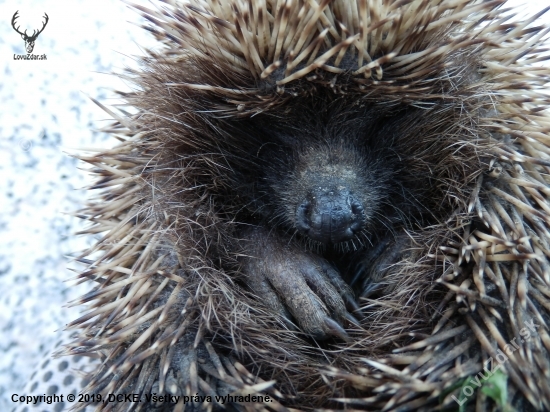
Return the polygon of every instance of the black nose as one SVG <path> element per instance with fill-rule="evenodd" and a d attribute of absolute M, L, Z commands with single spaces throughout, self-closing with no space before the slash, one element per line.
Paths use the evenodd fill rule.
<path fill-rule="evenodd" d="M 298 205 L 296 212 L 296 225 L 298 230 L 312 239 L 326 244 L 331 243 L 337 243 L 351 239 L 363 228 L 365 221 L 365 214 L 362 204 L 352 196 L 349 192 L 344 190 L 336 191 L 318 191 Z"/>

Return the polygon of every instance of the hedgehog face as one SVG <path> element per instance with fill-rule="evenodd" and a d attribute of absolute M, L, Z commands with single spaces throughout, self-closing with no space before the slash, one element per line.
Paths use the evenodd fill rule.
<path fill-rule="evenodd" d="M 357 158 L 357 151 L 350 148 L 331 147 L 327 145 L 318 149 L 311 148 L 302 156 L 291 178 L 288 182 L 288 194 L 284 197 L 290 200 L 287 205 L 287 214 L 295 229 L 301 234 L 314 241 L 326 244 L 334 244 L 351 240 L 359 236 L 364 229 L 370 227 L 383 191 L 383 182 L 378 181 L 376 173 L 369 173 L 369 169 L 363 166 L 363 162 Z"/>
<path fill-rule="evenodd" d="M 296 234 L 313 245 L 336 245 L 355 250 L 362 245 L 372 244 L 380 232 L 405 219 L 397 217 L 418 215 L 418 208 L 410 208 L 410 200 L 419 196 L 419 191 L 403 181 L 403 156 L 395 138 L 386 132 L 387 123 L 396 123 L 407 117 L 399 113 L 381 115 L 365 109 L 346 106 L 345 110 L 339 107 L 334 96 L 327 96 L 322 103 L 316 100 L 314 113 L 299 109 L 312 103 L 305 100 L 294 111 L 295 115 L 286 119 L 283 125 L 276 119 L 262 118 L 254 124 L 234 129 L 248 129 L 247 136 L 262 136 L 256 144 L 252 144 L 249 155 L 258 167 L 253 174 L 245 167 L 233 166 L 242 182 L 237 185 L 243 188 L 239 196 L 247 196 L 252 209 L 264 209 L 264 220 L 269 227 L 279 226 L 285 231 Z M 250 191 L 249 187 L 256 187 L 257 191 Z M 403 195 L 415 192 L 413 196 Z"/>

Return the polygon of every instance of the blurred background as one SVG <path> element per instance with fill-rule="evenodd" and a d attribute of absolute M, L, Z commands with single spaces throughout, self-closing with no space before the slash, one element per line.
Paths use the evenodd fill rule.
<path fill-rule="evenodd" d="M 89 184 L 87 174 L 78 168 L 84 166 L 66 153 L 76 153 L 78 147 L 109 147 L 115 140 L 93 130 L 106 124 L 107 115 L 87 97 L 93 97 L 107 105 L 114 104 L 112 89 L 128 90 L 130 86 L 110 74 L 134 65 L 134 56 L 143 54 L 140 47 L 154 45 L 150 35 L 129 21 L 140 23 L 140 16 L 121 1 L 67 1 L 51 0 L 13 1 L 0 1 L 0 269 L 0 411 L 10 411 L 13 407 L 9 397 L 26 384 L 33 370 L 53 346 L 57 331 L 78 315 L 74 309 L 61 308 L 67 301 L 77 298 L 87 287 L 72 288 L 65 280 L 75 275 L 67 270 L 68 256 L 82 249 L 93 240 L 71 235 L 85 226 L 84 222 L 67 214 L 78 209 L 83 203 L 87 194 L 82 188 Z M 10 25 L 15 11 L 19 11 L 16 25 L 29 34 L 42 27 L 45 12 L 49 18 L 47 25 L 36 40 L 33 55 L 46 54 L 47 60 L 34 61 L 14 60 L 13 54 L 26 54 L 24 41 Z"/>
<path fill-rule="evenodd" d="M 65 280 L 75 275 L 67 269 L 70 256 L 94 241 L 72 235 L 86 224 L 65 213 L 77 210 L 84 203 L 87 193 L 83 189 L 90 181 L 78 161 L 68 156 L 79 148 L 114 146 L 115 140 L 93 130 L 106 124 L 108 116 L 87 97 L 94 97 L 108 106 L 118 102 L 113 96 L 112 89 L 128 90 L 130 86 L 111 74 L 135 65 L 133 56 L 142 54 L 141 48 L 153 47 L 154 42 L 146 32 L 130 22 L 138 24 L 143 20 L 122 1 L 37 0 L 17 1 L 7 0 L 0 3 L 0 273 L 0 411 L 12 410 L 10 396 L 26 384 L 34 368 L 43 360 L 57 339 L 56 331 L 78 315 L 74 308 L 62 308 L 66 303 L 82 294 L 88 286 L 72 287 Z M 14 60 L 13 54 L 26 54 L 24 42 L 11 26 L 12 17 L 17 10 L 19 15 L 16 25 L 24 29 L 42 27 L 44 13 L 48 14 L 50 21 L 36 40 L 33 55 L 46 54 L 47 60 L 34 61 Z M 534 14 L 546 6 L 543 2 L 524 2 L 512 0 L 508 4 L 517 7 L 521 15 Z M 550 11 L 540 20 L 550 23 Z"/>

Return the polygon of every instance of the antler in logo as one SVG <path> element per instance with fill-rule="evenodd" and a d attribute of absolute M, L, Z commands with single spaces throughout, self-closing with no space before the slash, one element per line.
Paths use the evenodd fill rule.
<path fill-rule="evenodd" d="M 18 11 L 16 11 L 12 18 L 12 26 L 17 33 L 19 33 L 24 40 L 27 53 L 32 53 L 34 46 L 35 41 L 38 36 L 44 29 L 48 22 L 49 18 L 45 12 L 45 21 L 42 28 L 39 31 L 33 30 L 33 34 L 29 37 L 26 33 L 26 29 L 24 33 L 19 31 L 19 25 L 16 29 L 15 25 L 15 21 L 18 17 Z"/>

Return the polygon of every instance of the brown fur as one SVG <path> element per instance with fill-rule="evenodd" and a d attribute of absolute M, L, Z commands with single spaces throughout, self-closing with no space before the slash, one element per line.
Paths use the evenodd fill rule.
<path fill-rule="evenodd" d="M 170 2 L 155 11 L 136 6 L 154 24 L 149 28 L 165 45 L 143 59 L 141 71 L 127 75 L 139 88 L 125 97 L 137 114 L 120 116 L 105 108 L 117 121 L 107 130 L 122 142 L 113 149 L 81 157 L 100 178 L 93 189 L 103 189 L 80 214 L 93 223 L 87 233 L 104 233 L 103 238 L 79 259 L 89 267 L 80 276 L 98 283 L 79 303 L 91 303 L 88 314 L 69 325 L 80 329 L 80 338 L 68 346 L 66 353 L 99 352 L 105 360 L 84 392 L 201 394 L 268 393 L 276 401 L 265 404 L 275 410 L 352 407 L 370 410 L 433 410 L 439 405 L 455 405 L 448 388 L 476 374 L 532 320 L 541 327 L 504 363 L 511 402 L 519 408 L 550 409 L 548 316 L 550 311 L 548 148 L 548 99 L 539 91 L 550 79 L 550 72 L 534 65 L 542 51 L 541 29 L 530 21 L 509 23 L 499 1 L 480 3 L 468 0 L 418 1 L 288 1 L 222 2 L 197 0 L 194 5 L 176 6 Z M 313 167 L 309 150 L 320 154 L 323 140 L 344 154 L 355 153 L 360 159 L 350 163 L 370 177 L 362 196 L 387 202 L 362 238 L 364 250 L 351 273 L 341 273 L 362 297 L 360 325 L 348 326 L 349 342 L 333 339 L 320 343 L 290 326 L 250 289 L 245 256 L 273 258 L 260 272 L 286 259 L 276 254 L 288 247 L 299 262 L 298 252 L 329 260 L 326 251 L 295 236 L 290 212 L 301 198 L 298 178 L 291 175 L 287 185 L 267 136 L 281 127 L 294 131 L 287 143 L 293 154 L 289 174 Z M 353 130 L 366 130 L 381 154 L 371 160 L 355 148 Z M 99 404 L 98 410 L 149 409 L 150 404 Z M 475 396 L 478 411 L 493 402 L 479 390 Z M 388 245 L 381 253 L 369 253 L 368 242 Z M 263 248 L 261 243 L 275 234 L 286 242 L 275 242 Z M 241 225 L 259 226 L 260 231 L 248 236 Z M 350 242 L 339 253 L 361 247 Z M 370 284 L 383 285 L 372 296 Z M 342 144 L 331 140 L 340 133 Z"/>

